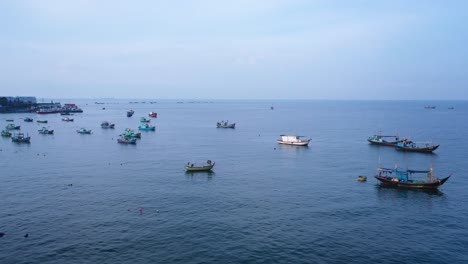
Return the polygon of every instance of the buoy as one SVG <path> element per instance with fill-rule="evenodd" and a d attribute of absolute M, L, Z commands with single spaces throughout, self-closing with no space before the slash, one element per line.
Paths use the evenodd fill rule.
<path fill-rule="evenodd" d="M 358 181 L 363 182 L 367 180 L 367 177 L 365 176 L 358 176 L 357 180 L 358 178 Z"/>
<path fill-rule="evenodd" d="M 26 238 L 30 235 L 27 233 L 23 236 Z"/>

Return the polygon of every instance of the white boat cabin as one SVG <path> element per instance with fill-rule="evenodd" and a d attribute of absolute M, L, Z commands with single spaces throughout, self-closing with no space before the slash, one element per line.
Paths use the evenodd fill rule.
<path fill-rule="evenodd" d="M 304 136 L 286 135 L 280 135 L 281 137 L 281 141 L 286 142 L 295 143 L 306 142 L 310 140 L 304 137 Z"/>

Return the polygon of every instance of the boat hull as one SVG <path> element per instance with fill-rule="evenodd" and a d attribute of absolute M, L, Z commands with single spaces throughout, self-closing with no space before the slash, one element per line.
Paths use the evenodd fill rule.
<path fill-rule="evenodd" d="M 214 167 L 215 163 L 213 163 L 213 164 L 209 166 L 197 167 L 185 166 L 186 171 L 189 172 L 201 172 L 212 171 L 210 170 Z"/>
<path fill-rule="evenodd" d="M 285 145 L 302 146 L 308 146 L 308 145 L 310 141 L 311 140 L 300 142 L 291 142 L 279 140 L 276 141 L 278 142 L 276 143 Z"/>
<path fill-rule="evenodd" d="M 436 189 L 445 183 L 450 177 L 449 175 L 448 177 L 441 179 L 437 180 L 433 182 L 413 181 L 402 182 L 400 181 L 394 181 L 395 178 L 376 175 L 375 178 L 380 181 L 381 184 L 385 186 L 401 188 L 422 189 Z"/>
<path fill-rule="evenodd" d="M 396 149 L 396 150 L 401 151 L 412 152 L 427 153 L 431 153 L 436 150 L 439 146 L 439 145 L 429 147 L 421 148 L 416 148 L 398 146 L 397 144 Z"/>

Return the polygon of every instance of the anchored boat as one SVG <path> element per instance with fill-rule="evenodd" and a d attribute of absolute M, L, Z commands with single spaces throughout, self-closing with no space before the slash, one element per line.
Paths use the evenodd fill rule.
<path fill-rule="evenodd" d="M 133 116 L 134 112 L 133 110 L 129 110 L 128 112 L 127 110 L 127 117 L 129 117 Z"/>
<path fill-rule="evenodd" d="M 77 133 L 84 134 L 91 134 L 92 132 L 92 130 L 88 130 L 84 128 L 79 128 L 81 129 L 77 130 Z"/>
<path fill-rule="evenodd" d="M 8 124 L 6 127 L 7 130 L 20 130 L 20 126 L 17 126 L 13 124 Z"/>
<path fill-rule="evenodd" d="M 29 136 L 24 136 L 24 134 L 23 133 L 19 133 L 12 136 L 12 142 L 23 143 L 30 143 L 30 141 L 31 137 Z"/>
<path fill-rule="evenodd" d="M 278 138 L 277 143 L 281 144 L 299 146 L 308 146 L 308 144 L 312 140 L 303 136 L 289 135 L 280 135 L 281 137 L 281 139 L 279 139 Z"/>
<path fill-rule="evenodd" d="M 157 113 L 155 112 L 150 112 L 149 115 L 150 116 L 148 117 L 157 118 Z"/>
<path fill-rule="evenodd" d="M 235 128 L 236 124 L 237 123 L 228 123 L 228 121 L 225 122 L 223 121 L 219 122 L 217 122 L 217 128 Z"/>
<path fill-rule="evenodd" d="M 115 126 L 115 124 L 113 124 L 107 121 L 103 121 L 101 124 L 101 127 L 104 128 L 109 128 L 113 129 Z"/>
<path fill-rule="evenodd" d="M 377 168 L 378 174 L 374 177 L 380 181 L 381 185 L 395 187 L 405 188 L 428 189 L 436 189 L 445 183 L 449 179 L 451 175 L 442 179 L 436 178 L 434 177 L 433 168 L 431 165 L 430 170 L 400 170 L 397 166 L 393 169 L 383 168 Z M 410 177 L 415 174 L 427 174 L 427 179 L 414 179 Z"/>
<path fill-rule="evenodd" d="M 49 130 L 45 127 L 44 127 L 41 129 L 37 131 L 41 134 L 54 134 L 54 130 Z"/>
<path fill-rule="evenodd" d="M 431 153 L 436 150 L 439 146 L 440 145 L 432 145 L 431 142 L 415 142 L 407 140 L 403 140 L 402 142 L 398 142 L 396 146 L 396 150 L 402 151 L 415 152 L 427 153 Z"/>
<path fill-rule="evenodd" d="M 131 138 L 122 136 L 121 138 L 117 139 L 117 142 L 121 144 L 136 144 L 137 139 L 135 138 Z"/>
<path fill-rule="evenodd" d="M 127 128 L 124 133 L 124 134 L 119 135 L 122 136 L 132 138 L 141 138 L 141 134 L 140 132 L 136 133 L 134 133 L 134 131 L 129 128 Z"/>
<path fill-rule="evenodd" d="M 11 137 L 12 135 L 12 133 L 10 131 L 6 130 L 2 130 L 1 135 L 1 136 L 6 137 Z"/>
<path fill-rule="evenodd" d="M 151 126 L 147 123 L 143 125 L 141 125 L 137 128 L 139 128 L 139 130 L 146 131 L 155 131 L 155 126 Z"/>
<path fill-rule="evenodd" d="M 370 137 L 366 140 L 371 144 L 375 145 L 390 146 L 396 146 L 397 144 L 398 143 L 402 141 L 403 140 L 400 140 L 398 136 L 384 135 L 374 135 Z M 386 138 L 394 138 L 394 140 L 386 140 Z"/>
<path fill-rule="evenodd" d="M 214 167 L 215 163 L 210 160 L 208 160 L 207 159 L 206 164 L 198 165 L 193 164 L 195 163 L 188 162 L 185 166 L 186 171 L 195 172 L 209 171 Z"/>

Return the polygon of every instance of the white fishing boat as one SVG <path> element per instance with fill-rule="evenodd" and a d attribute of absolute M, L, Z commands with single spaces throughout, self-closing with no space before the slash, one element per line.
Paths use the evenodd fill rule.
<path fill-rule="evenodd" d="M 289 135 L 280 135 L 282 139 L 278 139 L 276 143 L 288 145 L 303 146 L 307 146 L 311 140 L 312 139 L 307 138 L 303 136 Z"/>

